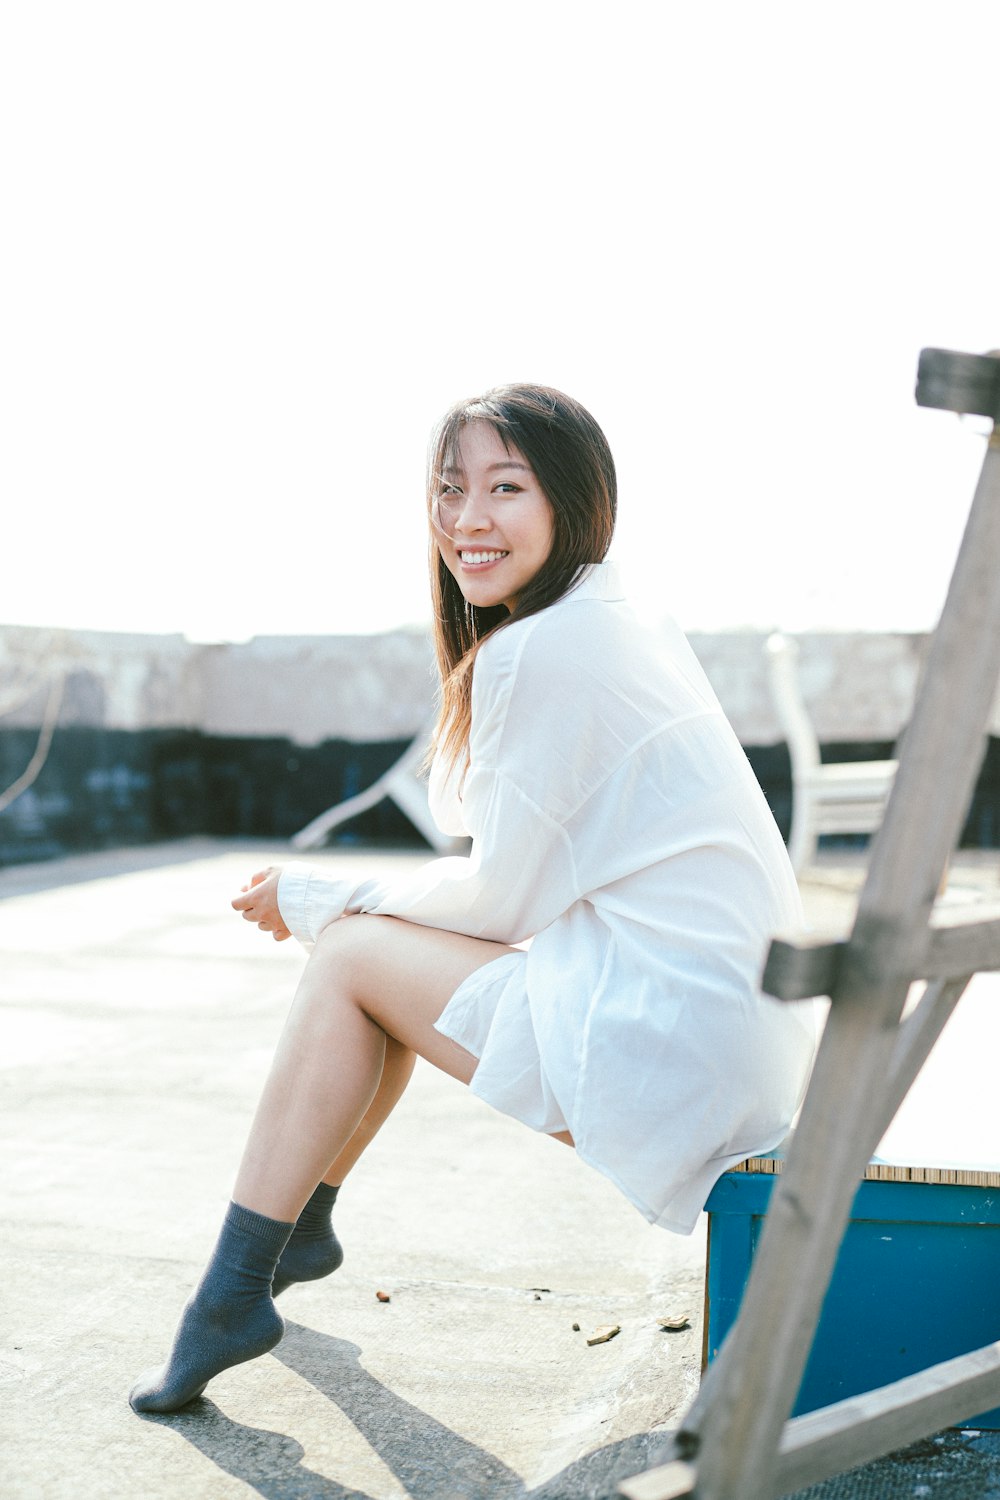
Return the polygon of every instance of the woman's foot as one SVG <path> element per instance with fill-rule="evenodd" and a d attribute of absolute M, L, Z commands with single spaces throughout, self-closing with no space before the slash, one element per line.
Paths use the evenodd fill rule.
<path fill-rule="evenodd" d="M 343 1249 L 331 1225 L 331 1213 L 340 1187 L 320 1183 L 303 1209 L 275 1270 L 271 1291 L 274 1298 L 295 1282 L 308 1281 L 322 1278 L 337 1270 L 343 1261 Z"/>
<path fill-rule="evenodd" d="M 294 1226 L 274 1220 L 232 1203 L 207 1269 L 183 1312 L 167 1363 L 142 1374 L 130 1393 L 129 1401 L 136 1412 L 162 1413 L 175 1411 L 202 1393 L 210 1379 L 225 1369 L 263 1354 L 275 1347 L 284 1334 L 284 1321 L 272 1302 L 271 1282 L 275 1266 Z"/>

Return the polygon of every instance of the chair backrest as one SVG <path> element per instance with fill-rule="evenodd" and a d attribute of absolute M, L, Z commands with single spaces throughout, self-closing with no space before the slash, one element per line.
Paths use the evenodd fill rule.
<path fill-rule="evenodd" d="M 819 744 L 800 689 L 797 670 L 798 644 L 779 632 L 770 634 L 765 646 L 769 685 L 776 713 L 788 743 L 793 776 L 820 766 Z"/>

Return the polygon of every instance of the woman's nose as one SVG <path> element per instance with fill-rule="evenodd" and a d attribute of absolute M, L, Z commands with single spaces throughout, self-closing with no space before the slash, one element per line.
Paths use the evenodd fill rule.
<path fill-rule="evenodd" d="M 491 522 L 487 508 L 482 497 L 470 494 L 466 496 L 455 523 L 455 530 L 466 533 L 489 529 Z"/>

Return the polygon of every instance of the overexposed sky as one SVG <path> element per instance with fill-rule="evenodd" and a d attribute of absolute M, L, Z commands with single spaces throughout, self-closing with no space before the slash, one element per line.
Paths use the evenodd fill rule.
<path fill-rule="evenodd" d="M 428 429 L 450 401 L 506 380 L 557 384 L 589 406 L 612 440 L 622 486 L 617 556 L 645 613 L 673 613 L 687 629 L 741 626 L 928 629 L 937 617 L 984 447 L 956 418 L 916 408 L 912 393 L 918 350 L 926 344 L 979 351 L 999 344 L 996 170 L 1000 8 L 988 0 L 839 0 L 839 4 L 512 0 L 498 5 L 201 0 L 45 3 L 5 6 L 0 21 L 0 199 L 4 206 L 0 300 L 2 622 L 184 632 L 198 639 L 380 630 L 427 619 L 422 469 Z"/>

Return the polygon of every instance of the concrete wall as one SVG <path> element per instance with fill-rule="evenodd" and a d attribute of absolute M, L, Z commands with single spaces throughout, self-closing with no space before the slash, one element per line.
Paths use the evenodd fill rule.
<path fill-rule="evenodd" d="M 66 689 L 59 725 L 133 731 L 184 729 L 225 736 L 282 737 L 307 747 L 335 738 L 369 742 L 411 737 L 428 715 L 433 698 L 433 653 L 429 639 L 421 632 L 400 631 L 378 636 L 297 638 L 262 637 L 245 644 L 196 645 L 179 636 L 134 635 L 0 626 L 0 730 L 39 726 L 44 713 L 48 685 L 53 675 L 66 674 Z M 21 701 L 4 713 L 5 699 L 13 695 Z"/>
<path fill-rule="evenodd" d="M 245 644 L 201 645 L 181 637 L 50 631 L 0 626 L 0 705 L 19 681 L 35 675 L 38 689 L 17 707 L 0 716 L 0 730 L 39 725 L 45 706 L 45 684 L 55 670 L 68 673 L 60 724 L 131 731 L 180 728 L 221 736 L 282 737 L 307 748 L 333 738 L 364 742 L 412 737 L 431 711 L 434 684 L 433 655 L 429 639 L 418 630 L 359 637 L 262 637 Z M 927 640 L 923 635 L 860 633 L 803 634 L 800 638 L 799 679 L 820 739 L 827 744 L 894 740 L 909 716 Z M 690 640 L 744 745 L 772 746 L 783 739 L 768 693 L 761 632 L 744 631 L 692 636 Z M 993 714 L 992 732 L 1000 734 L 1000 701 Z"/>
<path fill-rule="evenodd" d="M 283 735 L 299 745 L 312 746 L 334 737 L 362 742 L 411 738 L 427 719 L 432 709 L 435 681 L 432 644 L 422 632 L 402 632 L 360 637 L 258 638 L 247 644 L 211 648 L 200 659 L 202 716 L 199 725 L 206 733 L 224 735 Z"/>
<path fill-rule="evenodd" d="M 372 637 L 260 638 L 243 645 L 196 645 L 180 637 L 0 628 L 0 799 L 33 760 L 54 683 L 65 683 L 50 749 L 38 778 L 0 813 L 0 865 L 50 857 L 69 850 L 112 847 L 201 833 L 285 839 L 327 808 L 371 784 L 397 757 L 430 716 L 435 688 L 431 645 L 424 633 L 403 631 Z M 821 742 L 842 759 L 886 756 L 908 718 L 927 641 L 918 635 L 811 634 L 800 638 L 800 679 Z M 788 756 L 768 691 L 761 633 L 734 632 L 691 637 L 693 644 L 746 750 L 783 833 L 787 833 L 792 805 Z M 1000 738 L 992 738 L 964 835 L 967 844 L 1000 844 Z M 343 835 L 399 842 L 416 837 L 395 805 L 384 801 Z M 994 712 L 993 735 L 1000 733 L 1000 715 Z"/>

